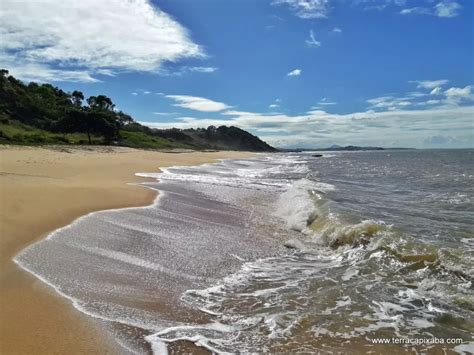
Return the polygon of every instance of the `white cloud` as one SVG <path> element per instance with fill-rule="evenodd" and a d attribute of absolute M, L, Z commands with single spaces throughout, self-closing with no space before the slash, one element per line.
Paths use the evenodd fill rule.
<path fill-rule="evenodd" d="M 407 0 L 393 0 L 394 3 L 399 6 L 404 6 L 406 4 Z"/>
<path fill-rule="evenodd" d="M 471 95 L 471 90 L 472 86 L 467 86 L 463 88 L 452 87 L 448 89 L 445 91 L 445 95 L 448 97 L 467 98 L 469 98 Z"/>
<path fill-rule="evenodd" d="M 288 5 L 291 10 L 295 13 L 295 15 L 301 18 L 306 19 L 326 18 L 330 10 L 329 0 L 274 0 L 271 5 Z"/>
<path fill-rule="evenodd" d="M 413 103 L 413 106 L 431 106 L 435 105 L 439 106 L 444 101 L 437 99 L 432 99 L 430 100 L 417 102 Z"/>
<path fill-rule="evenodd" d="M 232 125 L 248 130 L 273 145 L 281 147 L 322 147 L 334 144 L 346 145 L 350 144 L 359 145 L 384 146 L 396 145 L 423 148 L 435 146 L 429 144 L 430 139 L 441 134 L 454 138 L 446 143 L 446 147 L 472 147 L 472 117 L 474 117 L 474 105 L 473 84 L 463 87 L 452 87 L 445 90 L 435 99 L 427 92 L 410 92 L 403 96 L 386 95 L 367 100 L 369 107 L 365 110 L 342 114 L 326 112 L 321 106 L 336 104 L 327 98 L 322 98 L 317 106 L 302 114 L 291 115 L 274 112 L 263 113 L 231 110 L 222 111 L 219 116 L 202 118 L 192 117 L 178 117 L 165 122 L 143 123 L 160 128 L 190 128 L 225 125 Z M 434 89 L 433 82 L 444 85 L 448 80 L 436 81 L 416 81 L 417 85 Z M 391 141 L 387 141 L 386 137 L 395 137 Z M 270 106 L 278 104 L 276 99 Z"/>
<path fill-rule="evenodd" d="M 461 10 L 461 5 L 456 2 L 450 1 L 444 1 L 435 5 L 435 14 L 439 17 L 456 17 L 459 13 L 460 8 Z"/>
<path fill-rule="evenodd" d="M 287 72 L 287 76 L 300 76 L 302 72 L 302 70 L 300 69 L 295 69 L 293 70 L 288 73 Z"/>
<path fill-rule="evenodd" d="M 407 93 L 407 96 L 411 97 L 416 98 L 427 96 L 427 94 L 422 92 L 416 91 L 411 92 Z"/>
<path fill-rule="evenodd" d="M 174 112 L 152 112 L 153 115 L 164 116 L 168 116 L 175 115 L 178 113 Z"/>
<path fill-rule="evenodd" d="M 428 15 L 432 14 L 432 9 L 428 8 L 420 7 L 414 7 L 412 8 L 406 8 L 401 10 L 400 13 L 400 14 L 405 15 L 415 14 L 422 15 Z"/>
<path fill-rule="evenodd" d="M 438 95 L 442 93 L 442 88 L 438 86 L 439 87 L 435 87 L 430 93 L 430 95 Z"/>
<path fill-rule="evenodd" d="M 159 69 L 159 74 L 165 76 L 180 76 L 185 75 L 191 73 L 210 74 L 214 73 L 219 69 L 215 67 L 204 67 L 200 66 L 192 67 L 188 66 L 184 66 L 182 67 L 169 69 L 171 68 L 163 68 Z"/>
<path fill-rule="evenodd" d="M 321 42 L 316 40 L 315 35 L 313 30 L 310 30 L 309 35 L 310 38 L 305 41 L 306 45 L 307 43 L 308 47 L 311 47 L 316 48 L 321 46 Z"/>
<path fill-rule="evenodd" d="M 132 94 L 132 95 L 136 96 L 140 94 L 144 95 L 148 95 L 152 94 L 152 92 L 148 90 L 142 89 L 138 89 L 130 94 Z"/>
<path fill-rule="evenodd" d="M 430 90 L 431 91 L 425 93 L 419 92 L 410 92 L 401 97 L 390 95 L 378 97 L 367 100 L 369 104 L 368 109 L 381 110 L 392 110 L 413 108 L 419 106 L 435 105 L 439 108 L 443 107 L 448 108 L 468 103 L 474 103 L 474 96 L 471 91 L 474 86 L 470 85 L 463 87 L 465 88 L 452 87 L 444 91 L 440 85 L 448 84 L 448 80 L 434 80 L 432 81 L 413 81 L 411 82 L 416 83 L 419 88 Z M 432 96 L 437 96 L 437 99 L 431 99 Z"/>
<path fill-rule="evenodd" d="M 270 110 L 271 109 L 275 109 L 279 107 L 280 107 L 281 99 L 277 98 L 276 98 L 273 103 L 269 105 Z"/>
<path fill-rule="evenodd" d="M 445 99 L 441 102 L 448 106 L 457 106 L 465 103 L 474 100 L 474 95 L 471 91 L 473 86 L 469 85 L 463 88 L 453 87 L 447 89 L 444 93 Z"/>
<path fill-rule="evenodd" d="M 332 29 L 332 32 L 337 33 L 342 33 L 342 29 L 337 27 L 336 27 Z"/>
<path fill-rule="evenodd" d="M 147 125 L 159 128 L 188 128 L 205 127 L 211 125 L 233 125 L 249 130 L 271 144 L 282 147 L 288 146 L 297 147 L 319 147 L 328 146 L 335 143 L 343 145 L 350 144 L 387 146 L 386 137 L 398 137 L 397 146 L 424 147 L 424 139 L 449 131 L 451 136 L 457 137 L 460 146 L 472 146 L 472 138 L 470 134 L 474 112 L 474 106 L 458 107 L 441 107 L 419 110 L 387 110 L 379 112 L 368 111 L 345 114 L 333 114 L 320 110 L 313 110 L 301 115 L 269 114 L 235 111 L 224 111 L 226 119 L 181 117 L 174 121 L 164 122 L 141 122 Z"/>
<path fill-rule="evenodd" d="M 427 80 L 421 81 L 417 80 L 413 81 L 410 81 L 410 83 L 416 83 L 418 88 L 429 89 L 433 89 L 440 86 L 447 84 L 450 81 L 442 79 L 444 80 Z"/>
<path fill-rule="evenodd" d="M 191 40 L 186 29 L 168 15 L 152 5 L 148 0 L 131 0 L 127 1 L 113 0 L 100 1 L 90 0 L 75 1 L 71 0 L 56 1 L 52 0 L 26 1 L 3 0 L 0 15 L 0 51 L 4 53 L 0 58 L 0 65 L 9 69 L 13 75 L 25 80 L 56 81 L 77 81 L 90 82 L 99 81 L 94 75 L 113 75 L 119 72 L 130 71 L 157 72 L 163 62 L 175 62 L 183 58 L 204 57 L 203 49 Z"/>
<path fill-rule="evenodd" d="M 432 7 L 415 7 L 402 9 L 399 14 L 408 15 L 412 14 L 423 15 L 427 15 L 436 16 L 442 18 L 450 18 L 458 16 L 459 12 L 462 7 L 457 1 L 445 0 L 438 3 Z"/>
<path fill-rule="evenodd" d="M 407 0 L 352 0 L 352 6 L 361 6 L 365 10 L 377 10 L 396 9 L 400 14 L 407 15 L 411 14 L 426 15 L 441 17 L 456 17 L 462 7 L 456 0 L 443 0 L 432 6 L 433 0 L 425 0 L 426 6 L 419 6 L 408 8 L 402 8 L 407 5 Z M 273 0 L 272 5 L 287 5 L 295 15 L 303 19 L 310 19 L 327 18 L 333 7 L 345 6 L 343 0 Z M 336 27 L 334 32 L 340 32 Z"/>
<path fill-rule="evenodd" d="M 354 2 L 357 4 L 363 4 L 364 6 L 364 10 L 377 10 L 381 11 L 392 5 L 392 3 L 396 5 L 401 6 L 405 5 L 405 0 L 355 0 Z"/>
<path fill-rule="evenodd" d="M 4 68 L 9 70 L 10 74 L 20 79 L 27 81 L 36 81 L 45 82 L 56 81 L 79 82 L 89 83 L 100 82 L 100 80 L 92 76 L 88 70 L 79 70 L 55 69 L 40 63 L 25 62 L 20 59 L 15 59 L 9 56 L 0 55 L 0 67 Z M 0 51 L 1 49 L 1 45 L 2 41 L 0 41 Z"/>
<path fill-rule="evenodd" d="M 223 103 L 214 101 L 206 98 L 184 95 L 165 95 L 165 97 L 173 100 L 177 102 L 174 106 L 179 107 L 205 112 L 216 112 L 221 111 L 227 109 L 231 107 Z"/>
<path fill-rule="evenodd" d="M 329 99 L 325 97 L 323 98 L 322 98 L 318 104 L 319 105 L 335 105 L 338 103 L 336 102 L 329 101 Z"/>
<path fill-rule="evenodd" d="M 386 110 L 393 111 L 407 108 L 410 106 L 416 106 L 420 104 L 412 101 L 416 96 L 407 96 L 409 95 L 401 97 L 389 96 L 383 96 L 369 99 L 365 101 L 370 104 L 368 109 L 375 110 Z"/>
<path fill-rule="evenodd" d="M 100 68 L 95 71 L 96 73 L 97 74 L 106 76 L 110 76 L 112 77 L 116 76 L 114 72 L 112 70 L 108 69 L 100 69 Z"/>
<path fill-rule="evenodd" d="M 215 67 L 189 67 L 189 71 L 193 72 L 204 73 L 213 73 L 217 71 L 219 69 Z"/>

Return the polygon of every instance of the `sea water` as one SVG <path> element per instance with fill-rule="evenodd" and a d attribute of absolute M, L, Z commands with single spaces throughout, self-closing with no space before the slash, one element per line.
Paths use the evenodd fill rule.
<path fill-rule="evenodd" d="M 21 252 L 14 261 L 72 300 L 76 308 L 103 321 L 128 352 L 164 351 L 166 344 L 178 340 L 187 340 L 216 352 L 278 352 L 282 353 L 332 351 L 360 353 L 370 351 L 426 351 L 446 348 L 460 353 L 473 352 L 472 335 L 474 330 L 473 255 L 474 249 L 473 150 L 397 150 L 362 152 L 324 152 L 321 158 L 310 152 L 261 155 L 247 160 L 227 160 L 195 167 L 171 167 L 156 173 L 145 172 L 138 175 L 157 178 L 157 182 L 143 185 L 161 191 L 153 206 L 98 212 L 81 218 Z"/>

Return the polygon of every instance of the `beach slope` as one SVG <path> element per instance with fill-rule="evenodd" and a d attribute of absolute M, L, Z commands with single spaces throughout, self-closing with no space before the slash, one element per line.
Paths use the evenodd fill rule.
<path fill-rule="evenodd" d="M 151 203 L 155 197 L 155 191 L 132 184 L 146 180 L 135 176 L 135 172 L 149 172 L 158 171 L 160 167 L 176 165 L 196 165 L 214 161 L 220 158 L 238 158 L 249 157 L 254 153 L 236 152 L 199 152 L 169 153 L 114 147 L 67 147 L 43 148 L 0 146 L 0 153 L 0 317 L 0 352 L 4 354 L 47 354 L 57 353 L 80 354 L 100 354 L 116 352 L 115 344 L 107 338 L 93 321 L 75 310 L 69 303 L 40 281 L 14 264 L 12 258 L 25 246 L 45 236 L 48 232 L 68 224 L 76 218 L 90 212 L 106 209 L 146 205 Z"/>

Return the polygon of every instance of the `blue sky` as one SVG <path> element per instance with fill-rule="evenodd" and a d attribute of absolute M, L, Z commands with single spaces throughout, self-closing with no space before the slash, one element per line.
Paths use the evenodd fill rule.
<path fill-rule="evenodd" d="M 421 148 L 472 147 L 474 124 L 474 2 L 458 0 L 152 0 L 64 1 L 60 3 L 50 0 L 22 3 L 6 0 L 0 11 L 0 34 L 4 39 L 0 45 L 0 65 L 23 80 L 50 82 L 67 90 L 81 89 L 86 95 L 105 94 L 111 96 L 118 107 L 143 123 L 155 127 L 202 127 L 211 124 L 235 125 L 248 130 L 274 145 L 282 147 L 322 147 L 334 144 L 347 145 L 407 146 Z"/>

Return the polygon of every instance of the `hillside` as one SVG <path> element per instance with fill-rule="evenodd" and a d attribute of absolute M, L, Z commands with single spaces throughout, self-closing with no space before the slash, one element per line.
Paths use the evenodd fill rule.
<path fill-rule="evenodd" d="M 153 129 L 140 124 L 129 115 L 116 109 L 111 99 L 104 95 L 92 96 L 86 99 L 81 91 L 66 92 L 49 84 L 24 83 L 10 75 L 7 70 L 0 70 L 0 144 L 42 145 L 47 144 L 82 144 L 115 145 L 149 149 L 171 149 L 175 148 L 201 150 L 208 149 L 257 151 L 258 152 L 277 150 L 248 132 L 233 126 L 229 127 L 225 126 L 182 130 L 178 129 Z"/>

